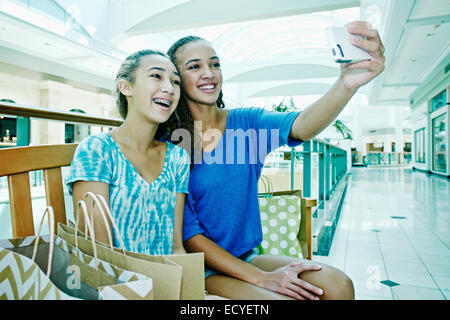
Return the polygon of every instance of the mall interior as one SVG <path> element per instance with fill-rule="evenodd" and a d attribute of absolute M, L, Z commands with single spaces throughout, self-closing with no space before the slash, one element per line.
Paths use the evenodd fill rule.
<path fill-rule="evenodd" d="M 345 25 L 356 20 L 367 21 L 377 30 L 385 48 L 385 70 L 367 85 L 361 87 L 334 121 L 316 137 L 294 148 L 283 146 L 269 154 L 265 162 L 259 186 L 260 194 L 289 190 L 301 190 L 304 198 L 316 200 L 312 206 L 309 238 L 313 260 L 333 266 L 345 272 L 353 281 L 356 300 L 450 300 L 450 193 L 449 139 L 450 69 L 450 2 L 446 0 L 246 0 L 209 1 L 199 0 L 0 0 L 0 150 L 23 146 L 29 146 L 77 143 L 90 134 L 105 132 L 122 123 L 115 106 L 114 79 L 121 63 L 130 53 L 149 48 L 165 52 L 177 39 L 194 34 L 211 42 L 220 58 L 223 75 L 223 91 L 226 108 L 255 107 L 277 112 L 301 111 L 326 93 L 340 75 L 340 64 L 335 62 L 325 35 L 325 27 Z M 0 178 L 0 239 L 13 238 L 7 176 Z M 34 221 L 38 220 L 46 205 L 43 171 L 30 172 L 30 179 Z M 265 223 L 272 225 L 272 219 L 262 212 L 264 240 L 260 247 L 273 254 L 279 254 L 278 234 L 268 232 Z M 73 214 L 71 197 L 64 185 L 67 215 Z M 10 166 L 0 154 L 0 167 Z M 294 249 L 289 254 L 303 255 Z"/>

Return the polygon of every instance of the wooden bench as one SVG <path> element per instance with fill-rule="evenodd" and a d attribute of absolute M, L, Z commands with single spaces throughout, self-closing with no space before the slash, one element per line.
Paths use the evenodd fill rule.
<path fill-rule="evenodd" d="M 0 149 L 0 177 L 7 176 L 9 193 L 11 214 L 12 234 L 14 238 L 34 235 L 34 227 L 31 196 L 30 180 L 29 171 L 43 170 L 46 199 L 46 204 L 53 207 L 54 213 L 55 231 L 59 222 L 66 224 L 66 216 L 61 168 L 65 166 L 70 166 L 77 144 L 62 144 L 60 145 L 50 145 L 19 147 Z"/>

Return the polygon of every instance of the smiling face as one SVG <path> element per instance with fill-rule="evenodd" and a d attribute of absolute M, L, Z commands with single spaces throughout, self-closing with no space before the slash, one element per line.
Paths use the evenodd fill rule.
<path fill-rule="evenodd" d="M 153 122 L 160 123 L 167 121 L 176 108 L 180 97 L 180 78 L 174 65 L 169 59 L 160 55 L 153 54 L 144 56 L 140 59 L 139 67 L 135 69 L 134 74 L 133 81 L 122 80 L 119 84 L 120 91 L 127 97 L 128 105 L 128 114 L 127 118 L 137 116 L 142 116 Z"/>
<path fill-rule="evenodd" d="M 223 78 L 219 59 L 215 51 L 207 41 L 202 40 L 189 43 L 183 46 L 177 51 L 176 56 L 177 67 L 182 78 L 182 84 L 188 104 L 196 103 L 202 105 L 215 106 L 221 90 Z"/>

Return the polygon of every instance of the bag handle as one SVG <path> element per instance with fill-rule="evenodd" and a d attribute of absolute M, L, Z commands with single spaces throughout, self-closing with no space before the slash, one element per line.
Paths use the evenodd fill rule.
<path fill-rule="evenodd" d="M 271 196 L 272 197 L 273 197 L 274 189 L 272 180 L 267 176 L 265 176 L 268 182 L 269 186 L 269 192 Z"/>
<path fill-rule="evenodd" d="M 110 249 L 113 250 L 113 246 L 112 235 L 107 219 L 105 212 L 106 211 L 108 217 L 113 227 L 116 232 L 116 235 L 121 247 L 120 248 L 125 256 L 126 255 L 125 248 L 122 237 L 120 235 L 119 229 L 115 221 L 104 197 L 100 195 L 96 195 L 91 192 L 86 192 L 85 196 L 85 200 L 90 196 L 93 200 L 92 211 L 97 204 L 101 212 L 102 217 L 108 232 L 108 236 L 110 244 Z M 92 225 L 94 228 L 93 216 L 92 214 Z M 88 235 L 86 232 L 86 240 Z"/>
<path fill-rule="evenodd" d="M 47 206 L 42 216 L 35 241 L 32 257 L 32 261 L 34 262 L 36 257 L 37 251 L 40 235 L 41 230 L 46 214 L 47 214 L 49 218 L 50 236 L 49 249 L 49 253 L 47 269 L 47 277 L 49 277 L 51 272 L 51 267 L 53 258 L 54 242 L 55 229 L 54 222 L 54 214 L 53 209 L 51 206 Z"/>
<path fill-rule="evenodd" d="M 267 190 L 268 186 L 266 184 L 265 180 L 265 176 L 263 175 L 261 175 L 260 179 L 264 186 L 264 194 L 267 194 L 268 192 L 268 188 Z"/>
<path fill-rule="evenodd" d="M 267 176 L 263 175 L 261 175 L 261 178 L 263 182 L 265 189 L 265 194 L 267 194 L 267 197 L 272 198 L 273 196 L 273 186 L 272 182 Z M 266 183 L 267 181 L 267 186 L 266 188 Z M 264 182 L 265 180 L 266 182 Z"/>
<path fill-rule="evenodd" d="M 109 240 L 109 241 L 112 245 L 112 239 L 111 230 L 104 212 L 103 207 L 99 202 L 99 201 L 95 195 L 91 192 L 86 192 L 84 199 L 85 203 L 87 203 L 87 200 L 90 196 L 93 200 L 91 210 L 91 224 L 92 228 L 95 228 L 94 223 L 93 211 L 95 207 L 96 204 L 99 209 L 102 217 L 106 227 Z M 87 231 L 85 234 L 85 238 L 87 241 L 88 235 Z M 86 230 L 86 226 L 85 225 L 85 230 Z"/>
<path fill-rule="evenodd" d="M 78 258 L 78 233 L 79 217 L 80 207 L 85 219 L 85 224 L 92 235 L 91 237 L 92 241 L 94 257 L 96 262 L 95 264 L 96 268 L 97 271 L 98 269 L 98 263 L 97 252 L 95 242 L 95 235 L 93 231 L 91 223 L 89 222 L 89 218 L 87 208 L 85 201 L 81 200 L 79 200 L 77 204 L 76 210 L 75 221 L 76 219 L 75 228 L 75 242 L 76 254 Z"/>

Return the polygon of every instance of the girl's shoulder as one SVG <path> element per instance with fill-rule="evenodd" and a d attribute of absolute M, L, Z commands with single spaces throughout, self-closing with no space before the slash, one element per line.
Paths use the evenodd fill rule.
<path fill-rule="evenodd" d="M 90 148 L 94 147 L 95 148 L 111 146 L 113 142 L 113 141 L 109 134 L 108 133 L 100 132 L 102 133 L 91 134 L 83 139 L 79 142 L 79 147 Z"/>
<path fill-rule="evenodd" d="M 237 107 L 239 108 L 230 109 L 229 113 L 228 118 L 227 128 L 231 129 L 242 128 L 254 128 L 258 123 L 263 114 L 266 110 L 264 108 L 254 107 Z"/>
<path fill-rule="evenodd" d="M 78 144 L 76 153 L 80 156 L 83 155 L 96 155 L 104 157 L 108 155 L 112 155 L 116 150 L 114 141 L 111 136 L 107 133 L 100 133 L 92 134 L 86 137 Z"/>
<path fill-rule="evenodd" d="M 229 111 L 228 117 L 235 118 L 254 118 L 260 116 L 265 110 L 264 108 L 256 107 L 250 107 L 246 106 L 248 107 L 239 107 L 231 109 Z"/>

